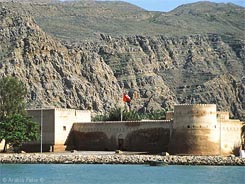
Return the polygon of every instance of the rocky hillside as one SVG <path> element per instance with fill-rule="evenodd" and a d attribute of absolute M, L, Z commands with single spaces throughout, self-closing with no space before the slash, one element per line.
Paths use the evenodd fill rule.
<path fill-rule="evenodd" d="M 97 53 L 103 58 L 104 62 L 110 66 L 121 87 L 129 92 L 132 97 L 134 93 L 140 94 L 140 99 L 134 99 L 133 104 L 138 107 L 138 105 L 145 107 L 149 109 L 171 108 L 174 103 L 216 103 L 219 109 L 225 110 L 229 110 L 238 118 L 244 109 L 245 101 L 244 84 L 241 80 L 245 72 L 245 67 L 244 43 L 238 42 L 232 46 L 226 43 L 216 34 L 209 35 L 195 35 L 178 38 L 154 37 L 135 36 L 115 38 L 108 36 L 101 35 L 101 41 L 97 44 L 84 44 L 80 46 L 69 46 L 72 48 L 90 50 Z M 233 48 L 242 48 L 237 50 Z"/>
<path fill-rule="evenodd" d="M 18 16 L 14 13 L 4 8 L 0 8 L 0 38 L 1 42 L 0 49 L 0 72 L 1 76 L 12 75 L 21 79 L 27 86 L 29 92 L 28 101 L 28 108 L 40 106 L 47 107 L 52 106 L 59 107 L 78 108 L 82 109 L 91 108 L 96 111 L 102 111 L 105 106 L 115 107 L 114 97 L 119 94 L 120 88 L 111 68 L 104 62 L 102 58 L 95 53 L 83 51 L 75 51 L 69 50 L 53 39 L 40 29 L 38 25 L 34 23 L 34 20 L 28 17 Z"/>
<path fill-rule="evenodd" d="M 38 11 L 30 11 L 29 7 L 36 7 L 36 10 L 40 10 L 39 6 L 49 7 L 52 12 L 55 7 L 60 6 L 68 8 L 66 12 L 56 11 L 65 15 L 71 8 L 66 3 L 40 4 L 36 6 L 32 4 L 25 5 L 22 9 L 17 7 L 23 4 L 9 3 L 0 3 L 0 76 L 12 75 L 21 79 L 26 85 L 28 89 L 28 108 L 41 106 L 46 107 L 64 107 L 84 109 L 92 109 L 94 113 L 105 113 L 121 104 L 121 95 L 125 90 L 132 98 L 132 108 L 136 110 L 149 111 L 157 109 L 171 109 L 175 103 L 217 103 L 219 110 L 229 110 L 232 116 L 239 118 L 244 117 L 245 101 L 245 84 L 243 78 L 245 74 L 245 52 L 244 41 L 239 33 L 244 33 L 242 25 L 235 22 L 231 23 L 222 22 L 227 25 L 228 34 L 223 28 L 222 33 L 213 31 L 213 33 L 186 34 L 183 28 L 183 35 L 175 35 L 167 36 L 154 30 L 155 35 L 140 35 L 136 32 L 124 34 L 122 33 L 115 36 L 115 32 L 110 33 L 110 27 L 107 34 L 97 28 L 96 39 L 82 40 L 73 41 L 77 26 L 66 29 L 66 35 L 58 34 L 53 26 L 58 16 L 54 15 L 53 19 L 44 14 L 42 22 Z M 237 14 L 238 19 L 243 8 L 232 5 L 225 5 L 221 4 L 216 14 L 221 13 L 225 8 L 234 7 L 232 17 Z M 170 13 L 176 16 L 190 12 L 182 11 L 188 9 L 188 6 L 178 8 Z M 165 13 L 150 20 L 156 24 L 163 25 Z M 139 8 L 137 12 L 145 12 L 144 20 L 148 20 L 147 16 L 155 15 L 155 12 L 147 12 Z M 124 14 L 123 22 L 127 20 L 124 16 L 128 16 L 129 20 L 133 20 L 132 14 Z M 193 10 L 190 5 L 191 16 L 198 13 L 198 9 Z M 236 34 L 229 31 L 232 27 L 236 27 Z M 199 14 L 210 13 L 204 8 Z M 80 17 L 74 11 L 74 17 Z M 107 7 L 100 1 L 102 7 Z M 192 30 L 197 30 L 198 24 Z M 191 29 L 186 25 L 182 26 L 186 26 L 186 30 Z M 78 32 L 86 34 L 79 29 Z M 45 25 L 44 20 L 49 21 Z M 69 34 L 72 34 L 69 41 Z M 124 3 L 119 3 L 121 7 Z M 62 38 L 66 38 L 61 43 Z M 134 10 L 138 8 L 133 6 Z M 217 5 L 211 4 L 212 7 Z M 128 4 L 124 6 L 132 6 Z M 101 15 L 106 16 L 106 13 Z"/>

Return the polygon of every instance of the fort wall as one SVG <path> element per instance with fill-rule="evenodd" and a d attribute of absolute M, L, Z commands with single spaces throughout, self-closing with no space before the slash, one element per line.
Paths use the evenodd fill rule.
<path fill-rule="evenodd" d="M 74 123 L 72 130 L 72 134 L 67 142 L 68 149 L 87 150 L 115 150 L 117 149 L 131 151 L 139 151 L 156 152 L 167 151 L 167 147 L 169 142 L 171 121 L 163 120 L 161 121 L 152 121 L 114 122 L 107 122 L 85 123 Z"/>
<path fill-rule="evenodd" d="M 221 148 L 221 154 L 224 155 L 229 155 L 231 154 L 240 148 L 241 144 L 241 129 L 242 125 L 240 121 L 238 120 L 220 119 L 218 119 L 218 123 L 220 124 L 220 132 L 221 140 L 220 144 Z"/>
<path fill-rule="evenodd" d="M 91 122 L 91 112 L 71 109 L 44 109 L 28 110 L 29 115 L 33 116 L 33 120 L 40 123 L 43 117 L 43 151 L 64 151 L 67 145 L 68 150 L 74 149 L 79 150 L 95 150 L 93 151 L 109 150 L 113 151 L 118 149 L 127 151 L 154 152 L 162 152 L 167 151 L 171 154 L 194 155 L 228 155 L 233 153 L 233 150 L 239 148 L 241 141 L 241 131 L 242 123 L 238 120 L 229 119 L 229 112 L 217 112 L 215 104 L 198 104 L 190 105 L 186 104 L 184 105 L 176 105 L 173 112 L 168 112 L 166 116 L 168 120 L 164 120 L 152 121 L 154 120 L 138 121 L 110 122 Z M 40 141 L 27 143 L 23 146 L 23 150 L 30 151 L 40 151 Z"/>
<path fill-rule="evenodd" d="M 54 151 L 58 152 L 59 151 L 64 151 L 66 148 L 65 143 L 70 132 L 73 124 L 75 122 L 91 122 L 91 112 L 89 111 L 83 110 L 67 109 L 63 109 L 59 108 L 61 109 L 55 109 L 55 119 L 54 123 L 55 127 L 55 131 L 54 135 L 55 137 L 54 148 L 53 146 Z"/>
<path fill-rule="evenodd" d="M 43 122 L 42 131 L 42 145 L 43 151 L 56 151 L 54 152 L 64 151 L 66 147 L 65 146 L 65 141 L 66 141 L 69 134 L 72 126 L 74 122 L 90 122 L 91 120 L 91 112 L 89 111 L 84 110 L 66 109 L 60 108 L 57 108 L 53 109 L 39 109 L 27 110 L 28 114 L 33 117 L 33 120 L 41 125 L 41 117 Z M 39 152 L 41 148 L 41 141 L 37 141 L 33 142 L 30 142 L 23 145 L 22 149 L 29 152 Z"/>
<path fill-rule="evenodd" d="M 69 142 L 69 147 L 74 149 L 83 150 L 112 150 L 119 149 L 131 151 L 147 151 L 154 152 L 167 151 L 172 154 L 197 155 L 227 155 L 232 154 L 232 152 L 236 146 L 240 145 L 240 138 L 241 122 L 238 120 L 229 120 L 229 112 L 216 112 L 216 104 L 200 104 L 190 105 L 176 105 L 173 112 L 167 112 L 166 118 L 170 120 L 162 121 L 144 121 L 122 122 L 100 122 L 92 123 L 74 124 L 72 130 L 72 138 L 73 142 Z"/>
<path fill-rule="evenodd" d="M 28 115 L 32 116 L 33 120 L 34 121 L 40 124 L 40 130 L 41 128 L 41 118 L 43 122 L 42 127 L 42 140 L 43 144 L 54 144 L 55 140 L 54 134 L 55 128 L 53 121 L 54 123 L 54 116 L 55 112 L 54 109 L 36 109 L 32 110 L 27 110 Z M 40 144 L 40 141 L 39 142 Z"/>

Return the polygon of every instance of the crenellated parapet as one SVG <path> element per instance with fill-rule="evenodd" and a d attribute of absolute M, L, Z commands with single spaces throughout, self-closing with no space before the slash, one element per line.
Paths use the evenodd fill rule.
<path fill-rule="evenodd" d="M 220 120 L 229 120 L 229 112 L 225 112 L 221 111 L 223 112 L 217 112 L 217 119 Z"/>
<path fill-rule="evenodd" d="M 216 105 L 214 104 L 184 104 L 182 105 L 175 105 L 174 108 L 174 128 L 189 127 L 194 127 L 192 126 L 199 127 L 205 127 L 213 125 L 214 127 L 217 123 L 217 118 Z"/>

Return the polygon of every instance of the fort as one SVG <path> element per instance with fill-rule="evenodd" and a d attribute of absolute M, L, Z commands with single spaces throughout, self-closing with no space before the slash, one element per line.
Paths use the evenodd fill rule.
<path fill-rule="evenodd" d="M 229 112 L 216 112 L 216 104 L 186 104 L 182 105 L 174 105 L 174 111 L 166 113 L 166 120 L 123 121 L 111 122 L 91 122 L 91 111 L 60 109 L 44 109 L 28 110 L 28 113 L 33 116 L 34 120 L 41 123 L 41 110 L 43 114 L 43 139 L 42 144 L 44 151 L 51 151 L 56 152 L 68 150 L 110 151 L 121 150 L 139 152 L 147 152 L 154 153 L 167 152 L 178 155 L 229 155 L 242 144 L 241 133 L 242 122 L 239 120 L 229 119 Z M 40 141 L 24 144 L 23 149 L 26 151 L 40 151 Z"/>

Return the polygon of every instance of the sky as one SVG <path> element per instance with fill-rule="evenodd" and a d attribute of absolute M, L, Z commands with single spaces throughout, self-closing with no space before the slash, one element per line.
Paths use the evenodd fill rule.
<path fill-rule="evenodd" d="M 134 4 L 147 10 L 152 11 L 160 11 L 167 12 L 172 10 L 180 5 L 189 3 L 198 2 L 197 0 L 120 0 L 123 1 L 128 2 L 132 4 Z M 245 0 L 210 0 L 211 2 L 222 3 L 226 3 L 230 2 L 235 4 L 238 5 L 245 7 Z"/>

